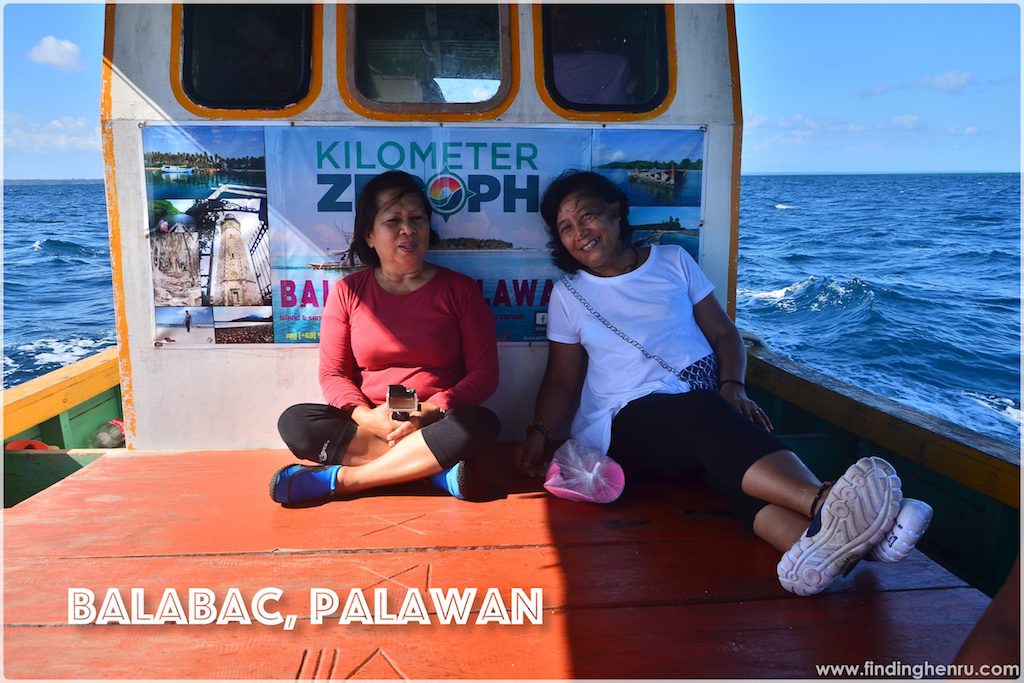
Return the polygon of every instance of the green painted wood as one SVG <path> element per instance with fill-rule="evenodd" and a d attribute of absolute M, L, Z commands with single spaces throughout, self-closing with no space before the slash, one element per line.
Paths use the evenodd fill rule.
<path fill-rule="evenodd" d="M 62 412 L 57 417 L 60 430 L 60 445 L 64 448 L 68 448 L 72 438 L 72 431 L 70 419 L 67 412 Z"/>
<path fill-rule="evenodd" d="M 114 387 L 60 414 L 11 437 L 8 441 L 24 439 L 38 440 L 62 449 L 73 449 L 88 448 L 91 435 L 109 420 L 122 417 L 120 387 Z"/>
<path fill-rule="evenodd" d="M 69 434 L 64 446 L 68 448 L 88 448 L 91 436 L 102 426 L 106 424 L 109 420 L 122 417 L 121 405 L 119 388 L 113 388 L 82 403 L 67 411 L 69 423 Z"/>
<path fill-rule="evenodd" d="M 110 420 L 122 417 L 120 387 L 113 387 L 56 416 L 10 438 L 8 442 L 21 439 L 37 440 L 62 449 L 57 451 L 4 451 L 4 507 L 10 507 L 32 496 L 82 468 L 96 459 L 100 453 L 67 453 L 68 449 L 87 449 L 93 432 Z"/>
<path fill-rule="evenodd" d="M 89 453 L 69 453 L 65 451 L 5 451 L 4 456 L 4 507 L 9 508 L 44 490 L 96 460 L 102 453 L 98 451 Z"/>
<path fill-rule="evenodd" d="M 39 425 L 39 440 L 47 444 L 63 448 L 65 447 L 64 436 L 59 415 L 47 420 Z"/>
<path fill-rule="evenodd" d="M 36 425 L 31 428 L 15 435 L 12 436 L 4 443 L 17 440 L 34 440 L 45 441 L 42 437 L 40 425 Z"/>

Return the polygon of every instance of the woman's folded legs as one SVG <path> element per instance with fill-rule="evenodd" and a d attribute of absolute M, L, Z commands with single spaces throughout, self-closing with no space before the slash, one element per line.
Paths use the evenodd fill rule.
<path fill-rule="evenodd" d="M 676 395 L 656 394 L 633 401 L 620 411 L 613 424 L 611 455 L 622 463 L 629 479 L 631 469 L 664 478 L 695 467 L 704 469 L 715 484 L 724 489 L 741 524 L 785 554 L 777 567 L 781 584 L 792 592 L 807 595 L 822 591 L 835 577 L 850 570 L 853 565 L 894 533 L 898 513 L 917 511 L 908 505 L 901 509 L 901 484 L 892 466 L 880 458 L 861 458 L 834 484 L 822 483 L 786 445 L 739 414 L 714 392 L 699 391 Z M 927 515 L 923 523 L 905 533 L 911 547 L 927 525 Z"/>
<path fill-rule="evenodd" d="M 500 422 L 493 412 L 483 407 L 468 407 L 449 410 L 442 419 L 407 436 L 392 447 L 368 431 L 357 427 L 346 414 L 330 406 L 311 404 L 301 404 L 287 409 L 279 422 L 279 430 L 285 442 L 297 457 L 329 463 L 330 473 L 293 465 L 275 474 L 271 495 L 279 502 L 288 504 L 338 496 L 354 495 L 371 488 L 405 483 L 444 473 L 448 476 L 436 480 L 437 485 L 460 498 L 472 498 L 471 463 L 493 451 L 500 429 Z M 296 491 L 298 495 L 290 496 L 288 491 Z M 282 495 L 275 494 L 274 486 Z M 294 496 L 305 500 L 292 500 Z"/>

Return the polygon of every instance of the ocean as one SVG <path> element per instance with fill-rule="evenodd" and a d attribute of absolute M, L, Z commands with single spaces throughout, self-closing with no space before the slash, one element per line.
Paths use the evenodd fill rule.
<path fill-rule="evenodd" d="M 58 368 L 116 344 L 104 185 L 98 181 L 59 181 L 5 182 L 3 218 L 3 311 L 4 387 L 9 387 Z"/>
<path fill-rule="evenodd" d="M 915 174 L 911 175 L 773 175 L 742 177 L 737 319 L 739 326 L 760 336 L 774 350 L 812 368 L 961 425 L 1016 444 L 1020 441 L 1020 176 L 1012 174 Z M 115 344 L 103 182 L 5 182 L 4 200 L 4 387 L 15 385 Z"/>

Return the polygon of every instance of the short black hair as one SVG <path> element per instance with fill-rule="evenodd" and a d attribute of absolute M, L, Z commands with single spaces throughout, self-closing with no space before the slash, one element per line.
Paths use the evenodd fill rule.
<path fill-rule="evenodd" d="M 628 221 L 629 203 L 626 193 L 606 177 L 598 173 L 573 169 L 569 169 L 557 177 L 544 192 L 540 207 L 540 211 L 550 238 L 547 244 L 555 265 L 564 272 L 576 273 L 582 266 L 568 251 L 561 242 L 557 227 L 557 216 L 561 203 L 569 196 L 579 194 L 593 196 L 601 199 L 609 205 L 618 204 L 618 216 L 621 220 L 619 238 L 623 245 L 629 244 L 633 230 Z"/>
<path fill-rule="evenodd" d="M 379 210 L 387 207 L 378 207 L 378 198 L 381 194 L 392 191 L 396 193 L 394 198 L 396 202 L 407 196 L 414 196 L 420 201 L 429 221 L 432 215 L 432 206 L 423 189 L 423 184 L 421 180 L 403 171 L 391 170 L 380 174 L 368 181 L 360 193 L 356 203 L 353 234 L 349 256 L 349 265 L 355 267 L 357 257 L 365 265 L 379 267 L 381 263 L 378 253 L 368 245 L 366 238 L 373 228 L 374 221 Z M 439 241 L 439 234 L 431 226 L 429 243 L 431 247 Z"/>

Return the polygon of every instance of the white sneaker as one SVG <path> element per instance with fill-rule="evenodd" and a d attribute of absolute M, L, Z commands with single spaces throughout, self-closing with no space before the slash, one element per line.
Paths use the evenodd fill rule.
<path fill-rule="evenodd" d="M 922 500 L 908 498 L 903 500 L 894 524 L 892 528 L 883 538 L 881 542 L 873 546 L 865 559 L 892 563 L 901 561 L 907 557 L 927 530 L 933 515 L 933 508 Z"/>
<path fill-rule="evenodd" d="M 901 483 L 893 467 L 880 457 L 867 457 L 855 462 L 833 486 L 807 531 L 782 557 L 776 569 L 780 582 L 785 589 L 798 595 L 811 595 L 821 592 L 848 567 L 862 558 L 892 529 L 902 500 Z"/>

